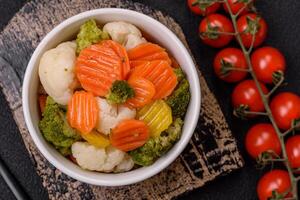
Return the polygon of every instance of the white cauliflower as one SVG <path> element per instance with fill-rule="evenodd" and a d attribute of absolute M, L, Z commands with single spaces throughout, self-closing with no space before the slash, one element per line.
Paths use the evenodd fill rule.
<path fill-rule="evenodd" d="M 75 79 L 74 68 L 76 57 L 76 42 L 65 42 L 60 44 L 55 48 L 47 51 L 43 54 L 40 60 L 39 69 L 39 74 L 40 80 L 47 94 L 53 98 L 55 102 L 60 103 L 58 104 L 66 105 L 71 97 L 73 92 Z"/>
<path fill-rule="evenodd" d="M 146 42 L 145 38 L 142 37 L 142 34 L 140 30 L 135 26 L 131 24 L 126 22 L 119 21 L 117 22 L 111 22 L 104 25 L 103 30 L 104 31 L 108 33 L 112 39 L 113 40 L 123 45 L 128 50 L 142 43 Z"/>
<path fill-rule="evenodd" d="M 115 167 L 114 172 L 124 172 L 128 171 L 132 169 L 134 165 L 134 162 L 131 157 L 127 154 L 125 154 L 125 155 L 121 163 L 120 163 Z"/>
<path fill-rule="evenodd" d="M 130 170 L 133 166 L 129 158 L 131 159 L 126 153 L 115 148 L 111 146 L 104 148 L 98 148 L 86 142 L 76 142 L 71 146 L 72 153 L 78 164 L 78 165 L 84 169 L 95 171 L 104 172 L 110 172 L 115 171 L 122 172 Z"/>
<path fill-rule="evenodd" d="M 107 135 L 111 132 L 109 131 L 118 125 L 120 122 L 126 119 L 134 119 L 136 115 L 136 110 L 134 109 L 129 109 L 128 107 L 120 105 L 112 105 L 108 103 L 105 99 L 98 97 L 97 96 L 97 100 L 99 108 L 99 114 L 98 121 L 96 127 L 96 128 L 99 132 L 104 134 Z"/>

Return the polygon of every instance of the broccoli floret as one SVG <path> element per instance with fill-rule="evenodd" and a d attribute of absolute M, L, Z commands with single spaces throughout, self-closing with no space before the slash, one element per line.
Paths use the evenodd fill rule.
<path fill-rule="evenodd" d="M 182 81 L 185 77 L 185 75 L 181 68 L 177 68 L 173 70 L 175 74 L 177 77 L 177 79 L 178 83 Z"/>
<path fill-rule="evenodd" d="M 189 84 L 187 80 L 187 79 L 184 78 L 178 85 L 174 92 L 170 95 L 166 101 L 167 104 L 171 107 L 172 111 L 172 115 L 175 117 L 182 117 L 185 115 L 187 107 L 189 103 L 190 99 Z"/>
<path fill-rule="evenodd" d="M 103 40 L 109 39 L 109 35 L 107 32 L 101 31 L 98 27 L 95 20 L 92 19 L 87 21 L 80 27 L 80 32 L 78 33 L 76 41 L 77 45 L 77 49 L 76 50 L 77 54 L 79 54 L 81 50 L 91 45 L 99 42 Z"/>
<path fill-rule="evenodd" d="M 39 127 L 43 135 L 47 141 L 53 144 L 56 149 L 57 149 L 64 155 L 68 154 L 70 148 L 73 143 L 81 138 L 77 131 L 76 130 L 71 128 L 68 123 L 66 119 L 66 115 L 64 111 L 52 98 L 48 96 L 46 102 L 45 110 L 44 111 L 42 115 L 42 119 L 39 124 Z"/>
<path fill-rule="evenodd" d="M 106 97 L 108 102 L 111 104 L 118 104 L 125 103 L 127 99 L 132 98 L 133 98 L 135 94 L 134 90 L 126 81 L 122 80 L 116 80 L 112 85 L 110 90 Z"/>
<path fill-rule="evenodd" d="M 142 166 L 148 166 L 155 162 L 155 161 L 169 150 L 180 137 L 183 124 L 183 123 L 182 119 L 178 118 L 174 120 L 174 121 L 167 130 L 162 133 L 159 137 L 150 138 L 143 146 L 139 148 L 129 152 L 129 154 L 132 158 L 135 163 Z"/>

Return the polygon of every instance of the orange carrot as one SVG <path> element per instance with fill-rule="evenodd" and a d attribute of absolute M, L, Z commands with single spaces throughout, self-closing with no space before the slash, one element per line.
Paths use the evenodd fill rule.
<path fill-rule="evenodd" d="M 155 87 L 152 82 L 144 78 L 138 76 L 136 77 L 129 78 L 128 83 L 134 90 L 135 92 L 135 96 L 132 98 L 127 100 L 126 104 L 127 104 L 132 107 L 136 108 L 140 108 L 151 102 L 152 99 L 155 94 Z"/>
<path fill-rule="evenodd" d="M 180 66 L 176 59 L 172 56 L 170 57 L 171 61 L 171 66 L 174 68 L 179 68 Z"/>
<path fill-rule="evenodd" d="M 144 64 L 137 67 L 133 69 L 133 70 L 130 77 L 141 77 L 145 78 L 153 83 L 155 87 L 156 92 L 153 98 L 154 99 L 161 99 L 166 97 L 170 95 L 176 86 L 177 82 L 177 78 L 174 72 L 172 67 L 165 61 L 161 60 L 155 60 L 157 61 L 145 62 Z"/>
<path fill-rule="evenodd" d="M 95 98 L 92 93 L 83 91 L 76 91 L 73 95 L 71 99 L 68 104 L 67 115 L 67 119 L 71 127 L 78 129 L 83 134 L 91 132 L 92 130 L 96 125 L 96 124 L 98 117 L 99 108 Z"/>
<path fill-rule="evenodd" d="M 145 144 L 149 137 L 149 129 L 147 125 L 142 121 L 133 119 L 126 119 L 119 123 L 112 131 L 111 135 L 110 136 L 111 145 L 125 152 L 133 150 Z"/>
<path fill-rule="evenodd" d="M 159 45 L 148 42 L 149 43 L 145 43 L 141 44 L 134 48 L 128 51 L 128 55 L 130 62 L 131 68 L 132 68 L 138 65 L 137 64 L 136 61 L 147 61 L 160 60 L 164 60 L 170 64 L 171 64 L 171 61 L 166 51 L 161 47 Z"/>
<path fill-rule="evenodd" d="M 75 72 L 78 79 L 84 89 L 98 96 L 105 96 L 108 92 L 112 84 L 116 80 L 122 80 L 126 79 L 130 69 L 129 61 L 127 53 L 124 47 L 116 42 L 109 40 L 104 40 L 98 44 L 92 45 L 90 47 L 83 49 L 77 59 L 76 63 Z"/>
<path fill-rule="evenodd" d="M 46 105 L 47 95 L 39 95 L 38 99 L 39 103 L 39 105 L 41 113 L 43 113 Z"/>

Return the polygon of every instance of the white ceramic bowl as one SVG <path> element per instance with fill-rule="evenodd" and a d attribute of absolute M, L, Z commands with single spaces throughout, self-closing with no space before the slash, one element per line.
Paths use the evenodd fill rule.
<path fill-rule="evenodd" d="M 47 160 L 64 173 L 77 180 L 91 184 L 105 186 L 118 186 L 132 184 L 146 179 L 160 172 L 174 161 L 183 150 L 189 141 L 192 135 L 197 123 L 200 110 L 200 102 L 201 98 L 199 81 L 196 69 L 191 57 L 187 50 L 178 38 L 167 28 L 159 22 L 150 17 L 140 13 L 129 10 L 110 8 L 104 8 L 85 12 L 72 17 L 64 21 L 47 34 L 35 50 L 31 58 L 26 71 L 23 84 L 22 99 L 24 116 L 29 131 L 37 147 Z M 47 50 L 54 47 L 60 43 L 74 38 L 78 32 L 80 27 L 87 19 L 95 19 L 100 24 L 112 21 L 126 21 L 135 25 L 150 36 L 153 40 L 161 45 L 169 51 L 177 60 L 180 65 L 186 73 L 190 84 L 191 98 L 185 119 L 182 135 L 180 139 L 168 153 L 160 158 L 155 163 L 148 167 L 139 168 L 128 172 L 117 174 L 108 174 L 88 171 L 84 170 L 59 154 L 43 137 L 38 128 L 38 123 L 40 119 L 38 109 L 37 94 L 39 81 L 38 74 L 38 66 L 41 55 Z"/>

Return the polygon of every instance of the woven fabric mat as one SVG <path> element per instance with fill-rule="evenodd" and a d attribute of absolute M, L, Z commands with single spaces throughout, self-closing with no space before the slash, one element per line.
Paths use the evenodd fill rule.
<path fill-rule="evenodd" d="M 162 172 L 155 176 L 143 182 L 129 186 L 119 187 L 99 187 L 86 184 L 77 181 L 63 174 L 49 163 L 39 152 L 32 140 L 25 125 L 21 102 L 21 83 L 26 67 L 31 55 L 38 44 L 45 35 L 58 24 L 67 18 L 84 11 L 98 8 L 111 7 L 125 8 L 138 11 L 154 18 L 163 23 L 177 35 L 188 48 L 185 37 L 180 27 L 172 18 L 161 12 L 150 8 L 142 4 L 121 0 L 43 0 L 39 1 L 32 1 L 26 4 L 14 17 L 0 35 L 0 84 L 9 104 L 23 139 L 38 173 L 42 180 L 43 186 L 47 189 L 50 199 L 166 199 L 170 199 L 199 187 L 221 175 L 225 175 L 234 170 L 243 166 L 243 161 L 237 149 L 236 142 L 230 131 L 219 106 L 214 96 L 209 89 L 203 77 L 199 71 L 202 94 L 202 107 L 199 122 L 192 139 L 185 150 L 178 159 Z"/>

